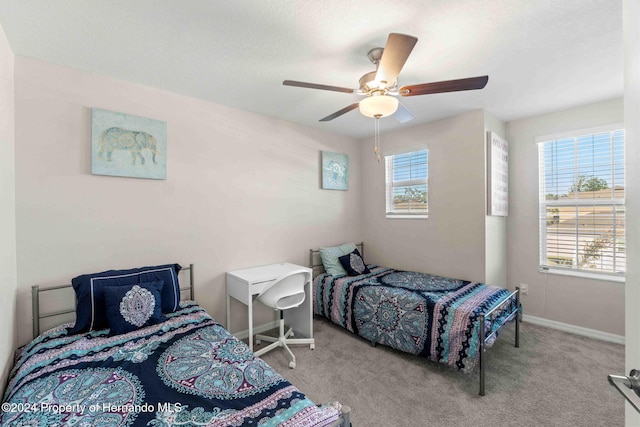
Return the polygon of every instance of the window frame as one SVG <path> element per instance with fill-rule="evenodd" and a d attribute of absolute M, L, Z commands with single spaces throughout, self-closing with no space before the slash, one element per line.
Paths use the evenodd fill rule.
<path fill-rule="evenodd" d="M 428 190 L 428 183 L 429 175 L 428 171 L 429 159 L 429 152 L 428 148 L 420 148 L 409 151 L 398 152 L 384 156 L 385 166 L 385 217 L 388 219 L 428 219 L 429 215 Z M 427 200 L 426 204 L 427 206 L 426 212 L 415 213 L 399 212 L 394 212 L 392 208 L 393 204 L 393 188 L 403 186 L 414 186 L 416 185 L 425 185 L 427 194 L 426 196 Z M 409 155 L 424 152 L 426 156 L 426 177 L 423 179 L 410 179 L 399 181 L 390 180 L 394 172 L 394 158 L 398 156 Z"/>
<path fill-rule="evenodd" d="M 626 198 L 615 198 L 615 187 L 619 185 L 616 181 L 613 185 L 611 198 L 594 198 L 550 199 L 546 198 L 547 189 L 545 185 L 546 178 L 544 169 L 545 159 L 544 147 L 545 143 L 574 138 L 574 151 L 579 138 L 590 135 L 610 133 L 612 138 L 615 132 L 623 131 L 623 148 L 626 143 L 626 135 L 624 124 L 618 123 L 609 125 L 542 136 L 535 139 L 538 151 L 538 167 L 539 181 L 538 190 L 539 220 L 538 231 L 539 243 L 538 248 L 539 268 L 541 272 L 607 281 L 624 282 L 626 273 L 626 261 L 625 234 L 619 235 L 615 231 L 617 227 L 616 214 L 621 206 L 624 216 L 623 223 L 626 230 Z M 598 206 L 610 206 L 613 212 L 612 217 L 612 226 L 614 231 L 612 249 L 612 257 L 616 260 L 619 253 L 624 254 L 625 266 L 623 271 L 600 271 L 575 267 L 566 267 L 549 265 L 547 248 L 548 226 L 547 209 L 555 207 L 569 207 L 577 209 Z M 623 157 L 622 163 L 623 171 L 623 180 L 622 185 L 626 192 L 626 164 Z M 576 214 L 576 230 L 574 234 L 576 241 L 581 235 Z M 609 165 L 613 171 L 617 163 L 613 161 L 614 149 L 612 145 L 611 150 L 612 161 Z M 578 173 L 579 168 L 574 164 L 574 173 Z M 579 246 L 576 242 L 576 257 L 579 252 Z M 618 249 L 622 238 L 622 250 Z M 558 254 L 557 259 L 562 258 L 562 254 Z"/>

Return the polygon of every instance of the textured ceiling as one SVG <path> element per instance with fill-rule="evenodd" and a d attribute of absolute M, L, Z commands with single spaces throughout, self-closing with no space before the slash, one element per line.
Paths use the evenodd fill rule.
<path fill-rule="evenodd" d="M 416 119 L 402 125 L 391 117 L 381 119 L 381 132 L 411 126 L 483 107 L 504 122 L 623 95 L 623 74 L 622 0 L 349 0 L 226 0 L 0 0 L 0 23 L 15 54 L 138 83 L 293 122 L 359 138 L 373 134 L 373 121 L 355 110 L 329 122 L 318 122 L 322 118 L 360 99 L 358 95 L 283 86 L 284 79 L 356 88 L 359 77 L 375 68 L 365 56 L 371 48 L 384 45 L 389 32 L 407 33 L 420 39 L 399 76 L 400 86 L 484 75 L 489 75 L 489 82 L 483 90 L 401 98 L 401 102 L 415 114 Z"/>

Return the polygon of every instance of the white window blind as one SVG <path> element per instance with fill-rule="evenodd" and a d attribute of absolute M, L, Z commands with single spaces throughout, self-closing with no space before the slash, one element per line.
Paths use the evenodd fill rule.
<path fill-rule="evenodd" d="M 400 218 L 404 217 L 419 218 L 426 218 L 428 213 L 428 149 L 389 156 L 385 156 L 386 180 L 386 217 L 391 218 Z"/>
<path fill-rule="evenodd" d="M 586 273 L 614 276 L 623 276 L 626 269 L 625 236 L 625 184 L 624 161 L 624 130 L 616 129 L 546 140 L 539 143 L 539 169 L 540 243 L 540 265 L 542 270 L 573 273 L 578 275 Z"/>

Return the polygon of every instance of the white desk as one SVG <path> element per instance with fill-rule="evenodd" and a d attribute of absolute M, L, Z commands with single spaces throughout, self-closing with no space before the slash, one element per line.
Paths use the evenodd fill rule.
<path fill-rule="evenodd" d="M 290 271 L 304 269 L 312 273 L 311 268 L 289 263 L 281 263 L 226 272 L 226 327 L 231 333 L 230 301 L 231 297 L 247 305 L 248 319 L 249 347 L 253 352 L 253 300 L 270 284 Z M 293 329 L 296 334 L 309 339 L 308 343 L 314 348 L 313 333 L 312 290 L 312 284 L 310 280 L 305 286 L 306 297 L 302 305 L 296 308 L 284 310 L 285 322 Z"/>

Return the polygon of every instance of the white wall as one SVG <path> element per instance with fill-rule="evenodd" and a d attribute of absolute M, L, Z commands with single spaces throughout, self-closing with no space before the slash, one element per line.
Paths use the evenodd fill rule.
<path fill-rule="evenodd" d="M 510 144 L 510 173 L 509 177 L 510 195 L 509 215 L 507 223 L 508 268 L 507 272 L 508 282 L 514 286 L 522 283 L 530 285 L 528 295 L 523 297 L 524 314 L 617 335 L 624 335 L 624 284 L 613 282 L 539 273 L 538 236 L 538 154 L 535 137 L 615 123 L 624 123 L 623 99 L 615 99 L 555 113 L 515 121 L 507 123 L 507 139 Z M 627 217 L 633 217 L 636 213 L 628 211 Z"/>
<path fill-rule="evenodd" d="M 0 28 L 0 278 L 0 289 L 2 296 L 0 303 L 0 396 L 3 391 L 8 373 L 12 366 L 13 355 L 16 345 L 16 329 L 15 305 L 17 290 L 16 253 L 15 196 L 15 177 L 14 154 L 15 150 L 14 129 L 14 55 L 8 44 L 4 31 Z"/>
<path fill-rule="evenodd" d="M 637 262 L 640 254 L 640 167 L 640 119 L 640 51 L 640 0 L 624 0 L 624 13 L 625 79 L 624 108 L 626 140 L 625 149 L 625 156 L 626 164 L 630 166 L 626 171 L 627 184 L 626 195 L 627 214 L 626 235 L 627 254 L 634 262 L 628 262 L 626 277 L 626 292 L 625 296 L 626 312 L 625 324 L 626 328 L 625 355 L 626 360 L 625 373 L 617 373 L 626 375 L 631 369 L 640 369 L 640 303 L 640 264 Z M 640 415 L 631 405 L 627 404 L 625 422 L 627 426 L 640 426 Z"/>
<path fill-rule="evenodd" d="M 15 60 L 16 195 L 20 344 L 30 338 L 29 287 L 34 284 L 49 285 L 68 283 L 76 274 L 170 262 L 195 263 L 197 299 L 217 320 L 225 322 L 225 271 L 283 261 L 307 265 L 308 249 L 361 238 L 359 148 L 354 140 L 190 98 L 18 56 Z M 162 181 L 91 175 L 91 111 L 94 107 L 166 121 L 168 133 L 167 179 Z M 320 190 L 320 150 L 347 153 L 350 158 L 350 191 Z M 232 305 L 234 331 L 246 328 L 246 309 L 239 303 Z M 272 312 L 257 313 L 257 321 L 272 320 Z"/>
<path fill-rule="evenodd" d="M 486 277 L 485 264 L 485 115 L 483 110 L 477 110 L 462 115 L 381 135 L 382 153 L 386 155 L 426 148 L 429 150 L 429 177 L 428 190 L 429 218 L 425 220 L 415 219 L 385 219 L 385 177 L 384 162 L 378 164 L 371 153 L 372 141 L 362 140 L 363 217 L 366 261 L 396 268 L 425 272 L 462 279 L 484 282 Z"/>

